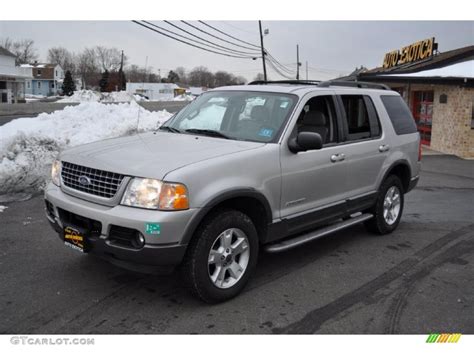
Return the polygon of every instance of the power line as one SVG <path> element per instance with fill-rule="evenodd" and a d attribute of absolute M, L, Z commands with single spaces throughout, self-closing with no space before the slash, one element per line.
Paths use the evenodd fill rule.
<path fill-rule="evenodd" d="M 260 46 L 247 42 L 235 37 L 228 34 L 223 31 L 216 28 L 200 20 L 197 22 L 199 22 L 212 29 L 228 37 L 238 41 L 254 47 L 259 48 L 260 48 Z"/>
<path fill-rule="evenodd" d="M 196 45 L 172 36 L 168 34 L 158 30 L 154 28 L 152 28 L 144 24 L 134 20 L 132 20 L 132 22 L 146 28 L 150 30 L 158 33 L 169 38 L 196 48 L 210 52 L 216 54 L 224 56 L 236 58 L 247 59 L 253 58 L 251 57 L 241 56 L 224 53 L 213 50 Z M 159 27 L 157 26 L 155 25 L 155 27 Z"/>
<path fill-rule="evenodd" d="M 291 75 L 295 75 L 296 73 L 296 71 L 292 69 L 289 69 L 278 61 L 278 60 L 269 53 L 267 49 L 266 53 L 267 55 L 274 63 L 276 65 L 282 70 L 286 72 Z"/>
<path fill-rule="evenodd" d="M 267 59 L 267 63 L 271 66 L 273 70 L 279 74 L 281 76 L 287 79 L 294 79 L 294 77 L 288 75 L 281 72 L 275 65 L 272 61 L 268 60 Z"/>
<path fill-rule="evenodd" d="M 213 48 L 213 49 L 233 54 L 241 56 L 243 56 L 245 53 L 224 47 L 196 36 L 189 32 L 182 29 L 167 21 L 163 21 L 177 28 L 206 42 L 210 43 L 212 44 L 207 44 L 189 37 L 185 36 L 173 31 L 159 26 L 150 22 L 146 21 L 141 21 L 149 25 L 157 28 L 163 31 L 165 31 L 171 33 L 176 36 L 183 38 L 189 41 L 197 43 L 203 46 Z M 248 56 L 246 57 L 252 58 L 256 57 L 253 55 L 252 56 Z"/>
<path fill-rule="evenodd" d="M 234 54 L 245 55 L 247 55 L 255 57 L 256 53 L 245 52 L 235 49 L 226 47 L 208 40 L 197 35 L 182 28 L 177 25 L 172 23 L 169 21 L 164 20 L 165 23 L 187 34 L 199 39 L 203 41 L 211 44 L 212 46 L 219 47 L 219 50 L 224 50 Z M 189 38 L 187 39 L 192 40 L 196 41 L 194 39 Z M 174 33 L 177 35 L 179 34 Z"/>
<path fill-rule="evenodd" d="M 254 49 L 243 46 L 221 38 L 206 31 L 186 21 L 182 20 L 180 21 L 183 22 L 183 23 L 197 30 L 210 36 L 219 40 L 230 44 L 236 46 L 254 51 L 259 51 L 256 49 Z M 249 54 L 253 54 L 254 53 L 242 52 L 241 53 Z M 178 28 L 180 28 L 175 25 L 172 25 Z M 163 21 L 167 23 L 169 22 L 167 21 Z M 198 36 L 193 35 L 196 37 Z"/>

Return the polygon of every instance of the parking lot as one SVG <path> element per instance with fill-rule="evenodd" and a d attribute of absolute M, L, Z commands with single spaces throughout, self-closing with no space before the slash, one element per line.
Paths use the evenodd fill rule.
<path fill-rule="evenodd" d="M 406 196 L 404 216 L 399 227 L 393 234 L 380 237 L 369 234 L 360 225 L 290 251 L 279 254 L 261 254 L 256 274 L 242 295 L 226 303 L 212 306 L 204 304 L 190 296 L 182 285 L 178 274 L 163 276 L 144 275 L 122 270 L 90 255 L 83 255 L 63 246 L 46 221 L 42 196 L 27 201 L 10 203 L 0 215 L 0 280 L 0 333 L 286 333 L 347 333 L 364 334 L 453 332 L 474 333 L 474 185 L 474 162 L 453 157 L 432 155 L 424 157 L 421 180 L 417 188 Z"/>

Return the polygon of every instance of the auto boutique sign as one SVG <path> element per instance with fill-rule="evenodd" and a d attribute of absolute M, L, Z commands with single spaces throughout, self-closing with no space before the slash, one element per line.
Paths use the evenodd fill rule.
<path fill-rule="evenodd" d="M 439 44 L 435 43 L 435 37 L 423 40 L 422 40 L 404 47 L 400 50 L 395 50 L 385 54 L 383 64 L 383 68 L 387 69 L 393 67 L 404 64 L 413 62 L 431 57 Z"/>

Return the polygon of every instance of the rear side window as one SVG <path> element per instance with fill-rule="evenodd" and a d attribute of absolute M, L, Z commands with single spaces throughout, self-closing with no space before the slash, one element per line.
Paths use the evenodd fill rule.
<path fill-rule="evenodd" d="M 347 124 L 348 135 L 350 140 L 353 140 L 369 138 L 371 137 L 371 130 L 370 125 L 369 114 L 365 102 L 363 95 L 341 95 L 342 102 L 344 107 Z"/>
<path fill-rule="evenodd" d="M 403 99 L 399 96 L 394 96 L 382 95 L 381 98 L 395 131 L 397 135 L 409 134 L 417 132 L 417 127 L 413 117 L 409 109 Z"/>

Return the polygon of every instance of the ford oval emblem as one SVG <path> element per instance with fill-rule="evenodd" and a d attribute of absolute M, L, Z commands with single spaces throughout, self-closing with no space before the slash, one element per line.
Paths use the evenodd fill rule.
<path fill-rule="evenodd" d="M 89 177 L 84 175 L 80 176 L 79 176 L 78 180 L 79 184 L 85 186 L 89 186 L 91 183 L 91 181 Z"/>

